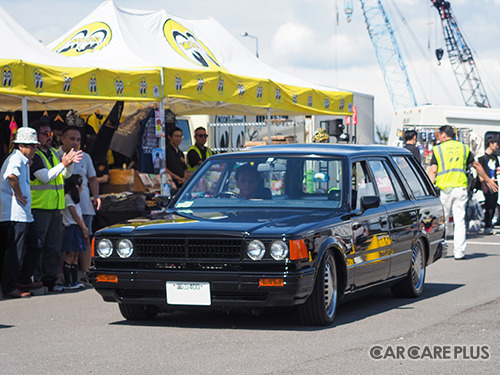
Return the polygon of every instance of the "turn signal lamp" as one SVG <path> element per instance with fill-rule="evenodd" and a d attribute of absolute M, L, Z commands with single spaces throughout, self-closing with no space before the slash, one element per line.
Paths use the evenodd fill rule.
<path fill-rule="evenodd" d="M 259 287 L 283 287 L 284 285 L 284 281 L 282 278 L 272 279 L 267 278 L 263 279 L 259 279 Z"/>
<path fill-rule="evenodd" d="M 116 275 L 108 275 L 98 274 L 96 278 L 96 281 L 99 282 L 108 282 L 117 283 L 118 281 L 118 276 Z"/>
<path fill-rule="evenodd" d="M 299 239 L 301 240 L 290 240 L 289 246 L 290 250 L 290 260 L 296 260 L 305 259 L 309 258 L 309 257 L 306 245 L 304 241 L 305 240 Z"/>

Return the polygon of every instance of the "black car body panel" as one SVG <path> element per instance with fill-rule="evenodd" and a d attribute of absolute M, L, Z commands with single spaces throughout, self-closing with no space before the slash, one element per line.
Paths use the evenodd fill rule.
<path fill-rule="evenodd" d="M 152 305 L 164 310 L 197 307 L 197 303 L 167 304 L 167 282 L 185 283 L 180 288 L 190 283 L 207 283 L 209 290 L 209 306 L 213 308 L 291 306 L 304 304 L 314 290 L 320 264 L 326 253 L 334 253 L 339 298 L 381 284 L 391 285 L 407 276 L 412 260 L 412 250 L 416 241 L 424 244 L 425 266 L 446 255 L 443 209 L 435 191 L 422 169 L 407 150 L 380 146 L 316 145 L 260 146 L 243 152 L 213 156 L 200 167 L 171 202 L 165 211 L 100 230 L 95 235 L 96 248 L 106 247 L 99 242 L 106 238 L 111 243 L 112 253 L 105 258 L 96 250 L 90 274 L 93 285 L 106 301 L 128 304 Z M 242 199 L 243 189 L 235 186 L 236 171 L 247 163 L 259 172 L 259 182 L 272 194 L 264 198 Z M 248 250 L 249 243 L 257 239 L 265 248 L 261 259 L 251 260 Z M 283 259 L 275 260 L 270 250 L 276 243 L 286 243 L 288 254 Z M 118 254 L 119 240 L 128 239 L 133 246 L 132 256 L 123 257 Z M 417 189 L 408 173 L 413 173 L 421 188 Z M 300 256 L 292 255 L 293 246 L 301 251 Z M 374 201 L 374 207 L 365 209 L 361 206 Z M 278 280 L 280 285 L 266 284 L 267 280 Z"/>

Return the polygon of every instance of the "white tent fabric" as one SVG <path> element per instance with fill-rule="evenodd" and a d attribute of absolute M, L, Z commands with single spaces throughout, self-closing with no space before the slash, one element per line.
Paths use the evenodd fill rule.
<path fill-rule="evenodd" d="M 147 11 L 119 8 L 110 0 L 102 4 L 64 35 L 49 45 L 50 48 L 74 61 L 87 66 L 98 66 L 109 69 L 129 69 L 141 66 L 155 66 L 163 68 L 163 94 L 167 106 L 176 114 L 205 113 L 226 114 L 249 113 L 266 113 L 267 108 L 273 108 L 273 113 L 348 114 L 352 114 L 352 93 L 304 82 L 279 72 L 255 57 L 213 18 L 197 20 L 181 18 L 168 14 L 165 10 Z"/>

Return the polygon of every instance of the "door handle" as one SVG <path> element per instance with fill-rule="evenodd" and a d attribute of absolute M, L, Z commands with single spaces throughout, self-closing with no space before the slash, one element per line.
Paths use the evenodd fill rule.
<path fill-rule="evenodd" d="M 387 226 L 388 225 L 388 221 L 386 217 L 379 217 L 379 224 L 383 227 Z"/>

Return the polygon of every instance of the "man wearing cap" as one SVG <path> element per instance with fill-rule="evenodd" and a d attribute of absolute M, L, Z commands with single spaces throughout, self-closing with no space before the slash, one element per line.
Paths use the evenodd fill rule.
<path fill-rule="evenodd" d="M 60 256 L 62 233 L 62 221 L 61 212 L 65 207 L 64 179 L 70 176 L 72 172 L 71 164 L 80 162 L 83 152 L 72 149 L 60 157 L 56 149 L 52 148 L 52 132 L 49 124 L 41 121 L 35 121 L 32 125 L 38 132 L 39 145 L 34 157 L 30 172 L 32 199 L 32 210 L 36 226 L 33 235 L 37 240 L 41 253 L 40 265 L 35 272 L 35 280 L 43 283 L 50 291 L 54 290 L 60 267 Z M 27 247 L 34 246 L 31 242 L 27 242 Z"/>
<path fill-rule="evenodd" d="M 31 195 L 29 177 L 29 165 L 35 153 L 38 143 L 36 131 L 31 128 L 23 127 L 18 129 L 13 151 L 3 163 L 0 173 L 0 189 L 1 211 L 0 221 L 7 234 L 7 246 L 5 250 L 2 278 L 2 290 L 4 298 L 15 298 L 28 297 L 32 294 L 26 290 L 41 287 L 41 283 L 32 283 L 31 277 L 38 261 L 39 253 L 37 247 L 24 249 L 28 228 L 33 225 L 33 217 L 31 211 Z"/>

